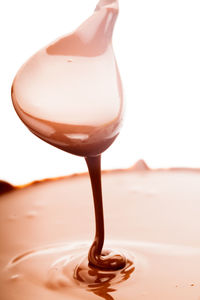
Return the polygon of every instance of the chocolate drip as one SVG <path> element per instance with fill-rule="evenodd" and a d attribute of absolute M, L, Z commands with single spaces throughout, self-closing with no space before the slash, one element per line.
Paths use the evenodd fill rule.
<path fill-rule="evenodd" d="M 100 269 L 109 270 L 116 270 L 124 268 L 126 264 L 126 259 L 123 255 L 117 254 L 111 251 L 102 251 L 104 243 L 104 225 L 103 202 L 102 197 L 101 174 L 101 155 L 97 156 L 91 157 L 86 157 L 86 161 L 88 168 L 90 176 L 93 194 L 95 213 L 96 229 L 95 238 L 89 252 L 88 257 L 90 265 L 91 265 Z"/>

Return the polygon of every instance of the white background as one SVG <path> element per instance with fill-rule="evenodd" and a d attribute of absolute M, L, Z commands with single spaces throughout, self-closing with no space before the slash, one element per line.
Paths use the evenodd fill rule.
<path fill-rule="evenodd" d="M 200 167 L 200 144 L 199 140 L 200 120 L 200 0 L 120 0 L 120 13 L 114 36 L 114 47 L 123 82 L 126 99 L 126 112 L 124 124 L 121 134 L 113 145 L 104 153 L 102 164 L 104 169 L 112 168 L 127 167 L 135 163 L 138 159 L 143 158 L 149 166 L 154 168 L 159 167 L 182 166 Z M 85 171 L 86 167 L 83 159 L 63 152 L 41 141 L 30 133 L 18 118 L 12 106 L 10 95 L 10 90 L 13 78 L 20 67 L 26 60 L 38 50 L 55 39 L 73 30 L 92 13 L 96 5 L 96 0 L 8 0 L 0 2 L 0 158 L 0 179 L 4 179 L 16 184 L 24 183 L 37 179 L 68 174 L 75 172 Z"/>

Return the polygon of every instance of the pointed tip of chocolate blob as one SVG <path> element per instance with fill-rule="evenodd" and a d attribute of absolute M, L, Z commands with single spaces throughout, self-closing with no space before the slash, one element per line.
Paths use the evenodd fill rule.
<path fill-rule="evenodd" d="M 0 195 L 1 195 L 5 193 L 9 192 L 14 189 L 14 186 L 7 182 L 0 180 Z"/>
<path fill-rule="evenodd" d="M 119 8 L 118 4 L 118 0 L 100 0 L 96 7 L 95 11 L 97 11 L 103 8 L 111 8 L 116 10 L 117 12 Z"/>
<path fill-rule="evenodd" d="M 142 160 L 137 161 L 133 166 L 131 169 L 137 171 L 148 171 L 149 169 L 148 165 L 146 164 L 144 160 L 140 159 Z"/>

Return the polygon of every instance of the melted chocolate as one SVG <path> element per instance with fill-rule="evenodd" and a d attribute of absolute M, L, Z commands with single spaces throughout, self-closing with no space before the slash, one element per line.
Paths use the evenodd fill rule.
<path fill-rule="evenodd" d="M 96 230 L 95 239 L 90 249 L 88 257 L 90 264 L 100 269 L 109 270 L 116 270 L 124 268 L 126 265 L 126 258 L 119 254 L 114 253 L 107 251 L 102 252 L 104 241 L 104 226 L 103 203 L 102 198 L 101 175 L 101 159 L 100 155 L 95 157 L 91 157 L 85 158 L 88 166 L 92 186 L 94 202 L 95 212 L 96 226 Z"/>
<path fill-rule="evenodd" d="M 81 25 L 75 32 L 62 38 L 41 50 L 24 64 L 15 77 L 12 88 L 12 98 L 15 109 L 21 119 L 31 131 L 40 138 L 54 146 L 73 154 L 85 157 L 99 155 L 111 145 L 119 133 L 123 114 L 123 94 L 121 81 L 112 46 L 112 34 L 114 26 L 118 13 L 118 8 L 117 1 L 100 1 L 97 9 L 92 16 Z"/>
<path fill-rule="evenodd" d="M 116 270 L 124 268 L 126 264 L 125 256 L 107 251 L 102 252 L 104 241 L 104 225 L 101 180 L 100 155 L 111 145 L 119 133 L 122 118 L 123 104 L 122 85 L 112 47 L 112 35 L 114 26 L 118 13 L 118 4 L 116 0 L 100 0 L 93 15 L 74 32 L 62 38 L 41 50 L 30 59 L 18 72 L 12 86 L 12 97 L 14 106 L 19 116 L 32 132 L 41 139 L 58 148 L 73 154 L 85 157 L 89 169 L 93 192 L 96 222 L 96 235 L 88 256 L 91 265 L 104 270 Z"/>
<path fill-rule="evenodd" d="M 85 157 L 88 167 L 93 191 L 96 225 L 95 238 L 87 256 L 89 244 L 85 242 L 74 242 L 74 240 L 86 240 L 91 229 L 89 216 L 90 205 L 86 206 L 89 191 L 84 177 L 77 177 L 70 179 L 33 185 L 15 192 L 2 195 L 0 214 L 1 246 L 0 275 L 3 300 L 40 299 L 56 300 L 69 299 L 96 299 L 100 297 L 106 300 L 159 299 L 172 299 L 193 300 L 199 296 L 199 286 L 200 268 L 196 266 L 200 260 L 199 253 L 199 244 L 196 240 L 199 230 L 199 216 L 195 218 L 196 208 L 199 209 L 199 189 L 199 173 L 185 174 L 185 185 L 179 182 L 180 175 L 175 172 L 165 176 L 158 174 L 155 187 L 155 173 L 147 171 L 147 165 L 140 163 L 138 168 L 143 170 L 135 176 L 130 171 L 107 174 L 107 193 L 109 193 L 109 224 L 112 228 L 110 240 L 122 240 L 108 242 L 104 251 L 104 223 L 101 180 L 100 156 L 113 142 L 119 133 L 123 112 L 123 98 L 121 82 L 112 47 L 112 34 L 118 11 L 118 0 L 100 0 L 93 15 L 74 32 L 39 51 L 20 69 L 13 83 L 12 92 L 13 104 L 19 116 L 29 129 L 41 139 L 58 148 L 73 154 Z M 147 189 L 141 194 L 144 184 L 142 176 L 145 172 L 150 187 L 161 188 L 158 200 L 155 192 Z M 195 191 L 191 198 L 194 208 L 188 206 L 188 199 L 184 198 L 187 192 L 184 188 L 189 183 Z M 177 211 L 180 212 L 180 205 L 184 216 L 184 223 L 181 216 L 177 217 Z M 6 192 L 12 188 L 4 182 L 3 188 Z M 168 202 L 173 199 L 173 208 L 176 212 L 175 216 Z M 186 226 L 185 217 L 190 220 Z M 161 212 L 165 204 L 164 214 Z M 133 242 L 138 238 L 141 242 Z M 139 181 L 138 189 L 135 189 Z"/>
<path fill-rule="evenodd" d="M 200 204 L 199 200 L 200 194 L 200 172 L 191 170 L 158 170 L 152 171 L 146 168 L 144 164 L 140 163 L 133 169 L 121 171 L 103 172 L 104 193 L 106 200 L 104 204 L 106 217 L 108 221 L 106 249 L 116 249 L 116 253 L 124 253 L 127 259 L 125 268 L 113 271 L 99 269 L 88 263 L 87 255 L 91 238 L 91 225 L 93 220 L 90 193 L 89 178 L 87 174 L 47 181 L 17 189 L 12 192 L 1 195 L 0 210 L 0 283 L 1 299 L 6 300 L 36 299 L 45 300 L 84 300 L 110 299 L 119 300 L 153 300 L 157 299 L 168 300 L 197 300 L 200 293 L 200 243 L 199 239 L 200 223 L 199 218 Z"/>

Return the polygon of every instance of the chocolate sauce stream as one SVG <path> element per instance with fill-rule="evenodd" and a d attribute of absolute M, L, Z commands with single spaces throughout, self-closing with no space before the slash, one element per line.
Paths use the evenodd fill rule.
<path fill-rule="evenodd" d="M 89 251 L 88 258 L 89 264 L 100 269 L 107 270 L 118 270 L 124 268 L 126 264 L 126 258 L 119 254 L 113 253 L 110 251 L 102 251 L 104 243 L 104 225 L 103 202 L 102 197 L 101 174 L 101 155 L 91 157 L 87 157 L 85 158 L 88 168 L 92 187 L 94 204 L 95 213 L 96 231 L 94 241 Z"/>

